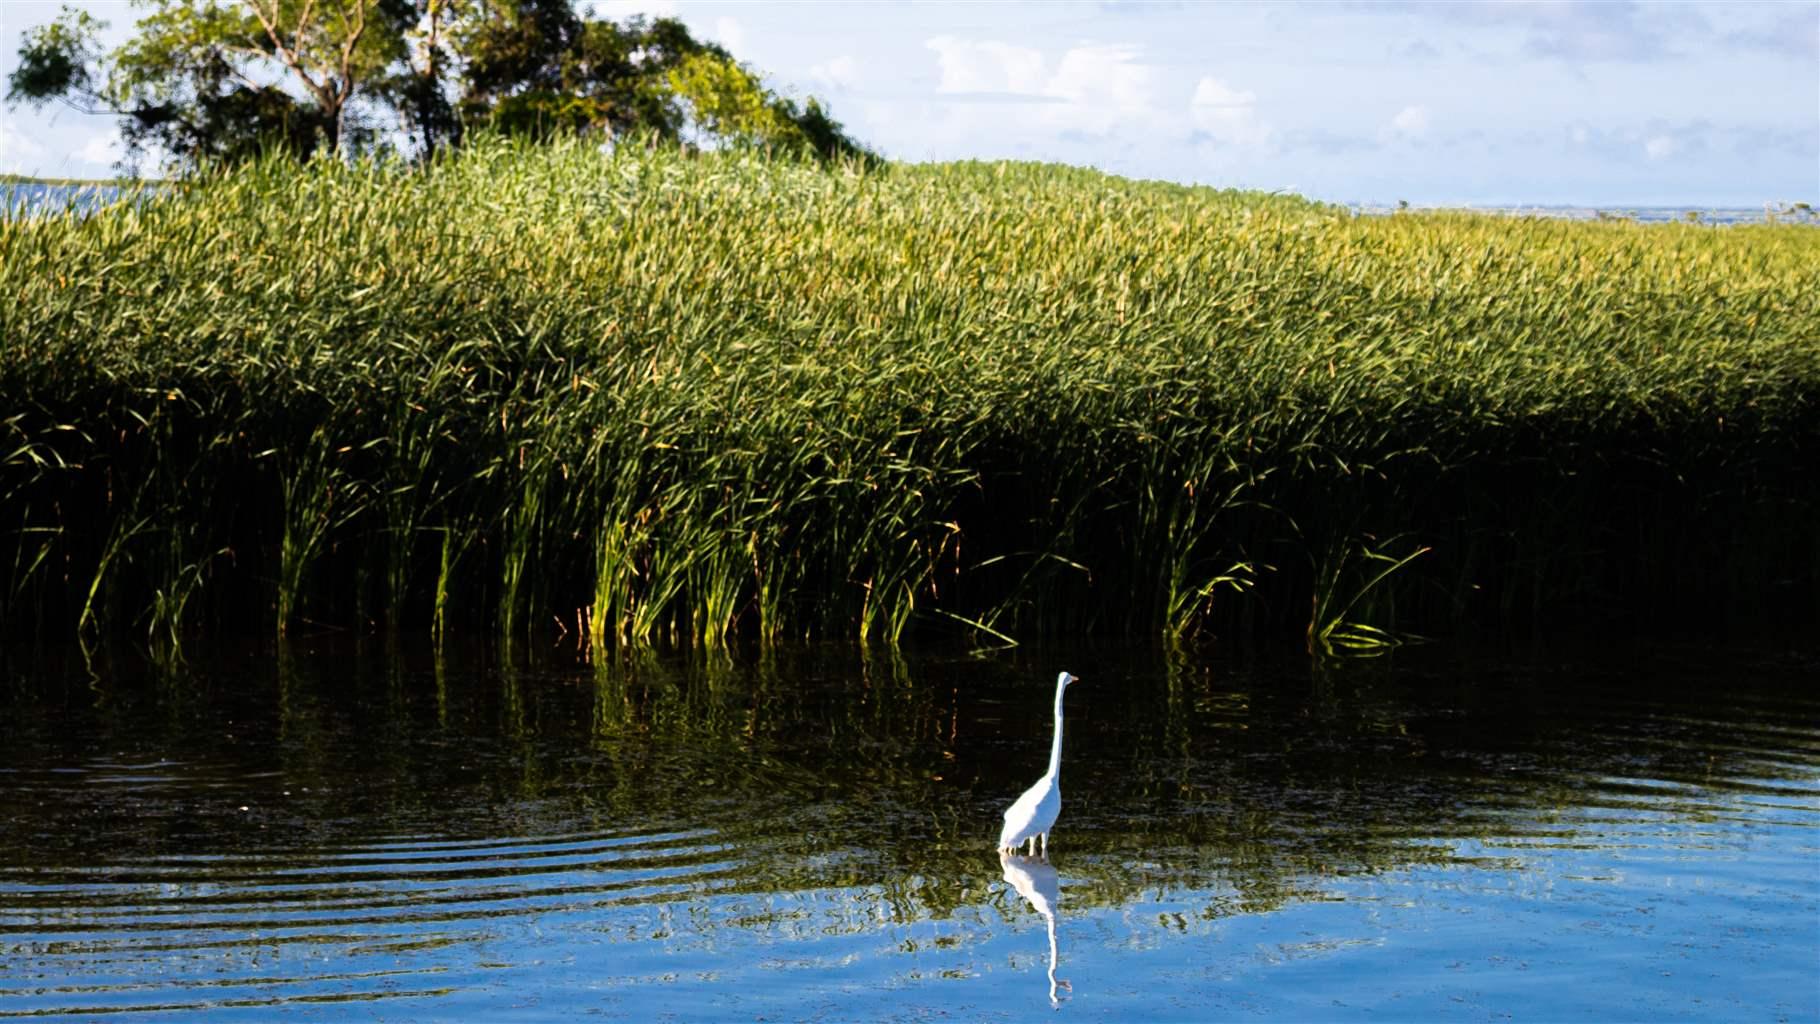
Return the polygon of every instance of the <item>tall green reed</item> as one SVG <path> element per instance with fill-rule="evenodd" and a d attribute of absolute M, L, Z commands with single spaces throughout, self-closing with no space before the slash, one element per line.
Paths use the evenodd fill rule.
<path fill-rule="evenodd" d="M 161 632 L 322 622 L 526 635 L 579 629 L 591 647 L 830 636 L 895 642 L 913 630 L 963 628 L 1019 637 L 1080 632 L 1357 637 L 1571 623 L 1587 612 L 1659 623 L 1751 605 L 1814 621 L 1820 597 L 1814 458 L 1820 427 L 1820 235 L 1808 228 L 1570 223 L 1442 213 L 1366 219 L 1292 198 L 1133 182 L 1071 168 L 961 163 L 833 171 L 752 156 L 484 142 L 423 168 L 272 161 L 93 213 L 0 221 L 1 282 L 17 300 L 0 309 L 0 530 L 9 630 L 148 623 Z M 1430 552 L 1376 579 L 1374 537 Z"/>

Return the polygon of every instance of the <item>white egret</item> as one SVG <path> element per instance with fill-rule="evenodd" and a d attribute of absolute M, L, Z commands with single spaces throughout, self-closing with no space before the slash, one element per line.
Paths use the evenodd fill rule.
<path fill-rule="evenodd" d="M 1041 842 L 1041 856 L 1046 857 L 1047 836 L 1060 811 L 1059 777 L 1063 732 L 1063 699 L 1067 686 L 1078 679 L 1064 670 L 1058 675 L 1054 711 L 1054 732 L 1051 755 L 1047 773 L 1013 803 L 1006 811 L 998 846 L 1001 851 L 1014 852 L 1020 844 L 1027 844 L 1033 852 Z"/>

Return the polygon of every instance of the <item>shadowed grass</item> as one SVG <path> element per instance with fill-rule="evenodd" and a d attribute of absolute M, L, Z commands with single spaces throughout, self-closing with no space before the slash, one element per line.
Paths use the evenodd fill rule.
<path fill-rule="evenodd" d="M 1815 618 L 1820 542 L 1813 529 L 1820 408 L 1820 234 L 1807 227 L 1575 223 L 1442 213 L 1362 219 L 1297 199 L 1134 182 L 1069 168 L 959 163 L 840 174 L 752 156 L 483 144 L 422 169 L 265 162 L 172 195 L 132 197 L 98 212 L 0 221 L 0 425 L 0 611 L 8 628 L 152 628 L 318 624 L 501 628 L 509 637 L 581 629 L 597 645 L 835 635 L 897 641 L 913 624 L 977 623 L 993 632 L 1240 632 L 1367 640 L 1407 629 L 1536 628 L 1600 617 L 1670 626 L 1705 614 Z M 1382 536 L 1426 554 L 1387 573 L 1371 553 Z"/>

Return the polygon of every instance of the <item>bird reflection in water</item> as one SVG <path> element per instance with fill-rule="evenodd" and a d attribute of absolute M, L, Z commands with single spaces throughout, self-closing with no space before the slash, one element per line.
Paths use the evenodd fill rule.
<path fill-rule="evenodd" d="M 1059 902 L 1059 881 L 1056 869 L 1044 859 L 1001 850 L 999 855 L 1004 878 L 1046 921 L 1049 944 L 1049 994 L 1052 1007 L 1059 1008 L 1063 1000 L 1057 990 L 1072 992 L 1071 982 L 1056 977 L 1058 955 L 1057 938 L 1057 906 Z"/>

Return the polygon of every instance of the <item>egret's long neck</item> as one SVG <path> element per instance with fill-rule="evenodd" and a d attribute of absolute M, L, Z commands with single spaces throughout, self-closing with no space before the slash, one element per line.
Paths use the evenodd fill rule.
<path fill-rule="evenodd" d="M 1058 683 L 1055 699 L 1054 720 L 1054 733 L 1052 745 L 1052 751 L 1047 774 L 1049 778 L 1059 779 L 1063 733 L 1063 698 L 1065 690 L 1065 684 Z"/>

